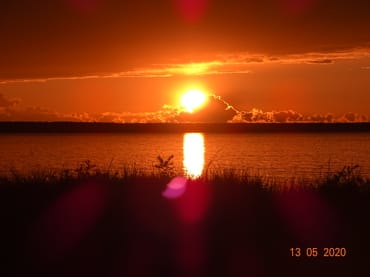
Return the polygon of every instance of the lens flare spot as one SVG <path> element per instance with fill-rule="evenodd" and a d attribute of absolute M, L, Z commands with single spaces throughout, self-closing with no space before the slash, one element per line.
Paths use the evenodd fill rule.
<path fill-rule="evenodd" d="M 162 196 L 169 199 L 175 199 L 182 196 L 184 193 L 186 189 L 187 179 L 183 177 L 175 177 L 167 184 L 166 189 L 162 192 Z"/>
<path fill-rule="evenodd" d="M 182 223 L 186 225 L 191 225 L 199 223 L 203 221 L 207 213 L 211 200 L 210 185 L 200 180 L 188 180 L 186 191 L 183 196 L 177 199 L 173 203 L 177 214 Z"/>
<path fill-rule="evenodd" d="M 318 1 L 316 0 L 278 0 L 282 3 L 281 4 L 285 11 L 291 14 L 295 14 L 295 15 L 307 12 L 313 9 L 315 5 L 316 5 Z"/>
<path fill-rule="evenodd" d="M 286 222 L 287 226 L 294 235 L 299 239 L 306 242 L 325 245 L 325 243 L 333 243 L 341 234 L 340 228 L 334 212 L 326 202 L 322 199 L 318 193 L 306 191 L 294 191 L 292 192 L 287 192 L 283 193 L 276 198 L 277 210 L 282 219 Z M 325 229 L 321 227 L 325 225 Z"/>
<path fill-rule="evenodd" d="M 184 20 L 189 23 L 194 23 L 199 21 L 204 15 L 208 5 L 208 0 L 175 0 L 176 2 L 176 7 L 179 11 Z"/>
<path fill-rule="evenodd" d="M 102 184 L 89 182 L 77 186 L 77 187 L 61 196 L 54 202 L 40 218 L 35 228 L 35 232 L 32 238 L 32 242 L 39 242 L 39 245 L 34 245 L 35 249 L 35 257 L 40 258 L 40 262 L 46 263 L 55 261 L 61 258 L 69 252 L 73 251 L 84 237 L 96 224 L 103 214 L 107 201 L 107 194 L 106 187 Z"/>

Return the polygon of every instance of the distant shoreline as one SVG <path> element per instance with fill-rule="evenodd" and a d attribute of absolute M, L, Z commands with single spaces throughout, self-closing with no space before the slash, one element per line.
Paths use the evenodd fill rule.
<path fill-rule="evenodd" d="M 320 133 L 370 132 L 370 122 L 360 123 L 113 123 L 69 122 L 0 122 L 0 133 L 93 133 L 176 133 L 193 132 L 216 133 L 291 133 L 289 132 L 297 133 L 301 132 Z"/>

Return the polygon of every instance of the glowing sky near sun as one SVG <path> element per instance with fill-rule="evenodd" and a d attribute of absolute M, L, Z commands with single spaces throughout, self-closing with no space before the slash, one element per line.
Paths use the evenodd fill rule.
<path fill-rule="evenodd" d="M 281 0 L 261 1 L 168 0 L 164 1 L 73 0 L 51 1 L 42 0 L 38 1 L 0 1 L 0 29 L 3 41 L 0 45 L 0 120 L 71 120 L 78 121 L 157 122 L 192 120 L 188 115 L 179 115 L 177 108 L 181 101 L 181 95 L 186 89 L 205 88 L 232 105 L 232 109 L 213 99 L 203 108 L 192 113 L 193 118 L 232 120 L 236 115 L 247 121 L 261 110 L 264 117 L 271 115 L 284 121 L 282 114 L 294 114 L 291 118 L 303 118 L 320 121 L 334 118 L 352 121 L 367 121 L 370 116 L 368 106 L 370 99 L 370 34 L 367 28 L 370 24 L 368 13 L 370 6 L 368 1 Z M 207 117 L 205 110 L 213 115 Z"/>

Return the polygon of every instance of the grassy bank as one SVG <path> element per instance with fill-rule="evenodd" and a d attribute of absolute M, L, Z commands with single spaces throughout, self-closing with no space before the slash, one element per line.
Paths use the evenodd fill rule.
<path fill-rule="evenodd" d="M 25 175 L 14 172 L 9 176 L 0 178 L 0 206 L 1 276 L 21 276 L 35 274 L 51 276 L 274 276 L 283 271 L 287 276 L 323 276 L 329 274 L 333 276 L 369 276 L 370 244 L 370 224 L 368 219 L 370 210 L 370 180 L 362 177 L 357 166 L 349 166 L 301 186 L 300 179 L 288 180 L 282 185 L 273 179 L 230 170 L 209 171 L 197 180 L 188 180 L 183 194 L 177 198 L 162 197 L 167 185 L 176 176 L 170 167 L 161 165 L 155 168 L 152 173 L 144 173 L 131 165 L 118 172 L 100 169 L 85 161 L 78 169 L 58 171 L 40 171 Z M 338 249 L 339 256 L 329 252 L 330 248 Z M 302 252 L 297 258 L 297 247 Z"/>

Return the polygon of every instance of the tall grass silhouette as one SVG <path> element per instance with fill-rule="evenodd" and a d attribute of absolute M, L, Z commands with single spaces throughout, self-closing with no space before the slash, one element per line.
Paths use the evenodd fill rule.
<path fill-rule="evenodd" d="M 278 180 L 231 169 L 210 169 L 196 180 L 188 180 L 186 190 L 181 197 L 174 199 L 163 198 L 162 192 L 177 173 L 172 162 L 173 156 L 166 158 L 159 157 L 153 172 L 143 172 L 135 164 L 125 166 L 119 171 L 113 171 L 109 168 L 103 169 L 89 161 L 83 161 L 76 169 L 64 169 L 60 171 L 42 170 L 26 175 L 15 172 L 8 176 L 0 176 L 0 208 L 1 276 L 21 276 L 33 274 L 48 276 L 140 276 L 144 275 L 177 276 L 183 274 L 181 265 L 192 263 L 194 257 L 201 257 L 197 260 L 203 276 L 237 276 L 236 272 L 255 276 L 260 271 L 267 277 L 278 273 L 300 272 L 300 276 L 311 276 L 315 272 L 337 276 L 359 275 L 368 276 L 370 272 L 368 266 L 370 242 L 370 224 L 368 218 L 370 207 L 370 179 L 361 176 L 359 165 L 344 166 L 342 170 L 330 173 L 303 185 L 299 179 L 288 180 L 283 184 Z M 305 248 L 317 247 L 321 251 L 326 247 L 345 247 L 348 253 L 346 257 L 306 257 Z M 202 210 L 202 220 L 195 223 L 182 223 L 180 215 L 193 215 Z M 302 248 L 302 257 L 291 257 L 290 250 L 293 246 Z"/>

